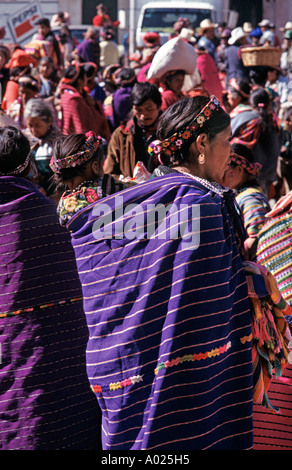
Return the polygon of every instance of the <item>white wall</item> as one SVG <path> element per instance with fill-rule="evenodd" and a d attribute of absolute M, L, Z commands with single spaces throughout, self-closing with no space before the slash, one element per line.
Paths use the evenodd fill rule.
<path fill-rule="evenodd" d="M 82 0 L 59 0 L 59 11 L 66 11 L 70 13 L 71 19 L 71 24 L 78 25 L 78 24 L 82 24 Z"/>

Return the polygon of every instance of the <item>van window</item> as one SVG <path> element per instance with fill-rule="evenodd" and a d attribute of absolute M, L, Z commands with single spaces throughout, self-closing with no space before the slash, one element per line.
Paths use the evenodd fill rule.
<path fill-rule="evenodd" d="M 201 21 L 207 18 L 211 18 L 211 9 L 201 9 L 177 8 L 170 8 L 165 8 L 161 9 L 153 8 L 146 8 L 144 14 L 141 29 L 142 32 L 152 31 L 171 32 L 173 31 L 173 26 L 180 16 L 181 17 L 188 18 L 191 24 L 194 28 L 198 27 Z"/>

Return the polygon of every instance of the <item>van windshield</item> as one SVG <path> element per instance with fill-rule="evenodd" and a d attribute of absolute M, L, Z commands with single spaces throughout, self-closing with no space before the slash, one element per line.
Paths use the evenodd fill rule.
<path fill-rule="evenodd" d="M 211 10 L 207 9 L 175 8 L 171 7 L 169 8 L 158 9 L 156 8 L 146 8 L 144 14 L 141 28 L 142 32 L 152 31 L 171 32 L 173 31 L 173 26 L 180 16 L 181 17 L 188 18 L 191 24 L 194 28 L 198 27 L 201 21 L 207 18 L 211 18 Z"/>

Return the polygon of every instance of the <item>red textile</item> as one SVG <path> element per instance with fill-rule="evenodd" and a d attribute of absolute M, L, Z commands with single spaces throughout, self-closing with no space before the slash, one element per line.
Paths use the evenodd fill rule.
<path fill-rule="evenodd" d="M 161 110 L 164 111 L 171 105 L 175 102 L 177 101 L 185 95 L 182 94 L 179 96 L 175 94 L 172 90 L 165 90 L 161 92 L 162 102 Z"/>
<path fill-rule="evenodd" d="M 74 133 L 85 133 L 91 130 L 107 140 L 110 138 L 110 134 L 107 122 L 103 112 L 97 101 L 93 99 L 84 92 L 84 96 L 80 94 L 77 89 L 64 83 L 61 87 L 61 97 L 62 119 L 62 132 L 67 135 Z"/>
<path fill-rule="evenodd" d="M 201 76 L 202 83 L 203 87 L 207 90 L 210 95 L 215 95 L 220 102 L 222 99 L 222 94 L 223 90 L 221 82 L 219 77 L 217 68 L 214 60 L 209 53 L 205 52 L 200 52 L 197 56 L 197 68 Z"/>
<path fill-rule="evenodd" d="M 18 83 L 12 80 L 9 80 L 7 84 L 5 93 L 2 102 L 1 108 L 5 111 L 7 111 L 10 106 L 18 97 L 18 93 L 19 87 Z"/>
<path fill-rule="evenodd" d="M 267 410 L 263 407 L 258 405 L 254 405 L 254 414 L 253 418 L 254 424 L 254 450 L 292 450 L 292 366 L 289 364 L 283 373 L 282 377 L 272 381 L 269 391 L 269 398 L 274 407 L 279 407 L 279 413 L 274 413 Z"/>

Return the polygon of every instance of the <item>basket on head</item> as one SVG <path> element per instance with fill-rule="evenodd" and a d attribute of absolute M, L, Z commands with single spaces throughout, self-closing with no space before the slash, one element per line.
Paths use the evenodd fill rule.
<path fill-rule="evenodd" d="M 264 46 L 254 47 L 248 46 L 250 47 L 245 47 L 241 48 L 241 54 L 244 67 L 245 66 L 264 66 L 279 67 L 281 58 L 282 50 L 276 47 L 268 47 Z"/>

